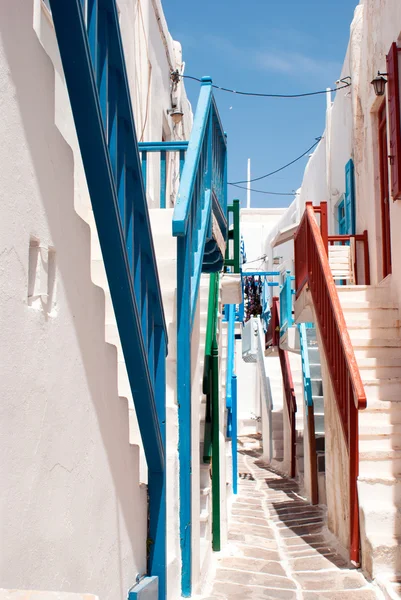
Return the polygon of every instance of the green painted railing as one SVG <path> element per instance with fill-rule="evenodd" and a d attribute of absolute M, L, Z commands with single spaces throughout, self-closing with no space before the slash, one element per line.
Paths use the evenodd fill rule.
<path fill-rule="evenodd" d="M 224 260 L 225 267 L 232 267 L 231 272 L 238 273 L 240 272 L 240 201 L 237 199 L 233 200 L 233 204 L 227 207 L 227 214 L 228 236 L 226 249 L 225 262 Z"/>
<path fill-rule="evenodd" d="M 211 462 L 212 478 L 212 546 L 214 551 L 219 551 L 221 546 L 220 523 L 220 479 L 219 416 L 219 357 L 217 333 L 218 327 L 218 315 L 219 273 L 212 273 L 210 276 L 207 326 L 205 348 L 205 355 L 203 379 L 203 392 L 206 396 L 206 407 L 203 460 L 205 464 Z"/>

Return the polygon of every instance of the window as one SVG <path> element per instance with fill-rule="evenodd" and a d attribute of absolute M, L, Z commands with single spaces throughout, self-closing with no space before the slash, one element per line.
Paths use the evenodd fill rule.
<path fill-rule="evenodd" d="M 344 197 L 345 206 L 346 234 L 355 234 L 356 227 L 355 226 L 355 189 L 354 166 L 353 161 L 354 160 L 350 159 L 345 166 L 345 199 Z"/>
<path fill-rule="evenodd" d="M 400 99 L 399 74 L 398 55 L 399 49 L 394 41 L 387 56 L 388 96 L 389 143 L 389 155 L 391 171 L 391 195 L 394 200 L 401 198 L 401 132 Z"/>
<path fill-rule="evenodd" d="M 337 206 L 338 231 L 339 235 L 345 235 L 347 232 L 345 214 L 345 207 L 344 196 L 342 196 Z"/>

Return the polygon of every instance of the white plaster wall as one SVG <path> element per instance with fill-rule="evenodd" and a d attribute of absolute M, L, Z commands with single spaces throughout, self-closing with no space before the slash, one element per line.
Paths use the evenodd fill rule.
<path fill-rule="evenodd" d="M 274 270 L 271 262 L 264 260 L 257 260 L 266 254 L 266 246 L 265 241 L 270 232 L 287 209 L 278 209 L 241 209 L 241 222 L 240 220 L 241 233 L 244 239 L 245 247 L 247 258 L 247 262 L 243 267 L 243 271 Z"/>
<path fill-rule="evenodd" d="M 276 270 L 269 259 L 266 249 L 266 239 L 287 210 L 278 207 L 277 209 L 241 209 L 241 231 L 244 241 L 247 258 L 247 262 L 243 266 L 243 272 L 250 271 L 257 271 Z M 237 362 L 238 408 L 238 434 L 243 435 L 250 433 L 255 433 L 261 429 L 257 419 L 261 414 L 259 377 L 257 364 L 246 363 L 241 359 L 242 351 L 241 340 L 236 345 L 236 351 L 239 358 Z M 262 258 L 266 254 L 266 261 Z"/>
<path fill-rule="evenodd" d="M 87 591 L 104 598 L 124 597 L 138 574 L 146 572 L 146 489 L 139 486 L 138 448 L 129 445 L 127 403 L 118 397 L 116 351 L 104 341 L 104 293 L 90 282 L 90 229 L 74 211 L 74 156 L 54 123 L 54 70 L 33 29 L 33 3 L 19 0 L 10 4 L 0 3 L 0 78 L 2 92 L 0 202 L 0 288 L 2 345 L 0 352 L 2 401 L 1 436 L 3 442 L 0 553 L 0 578 L 4 587 L 79 592 Z M 31 236 L 55 250 L 57 294 L 51 316 L 42 308 L 28 307 L 28 255 Z"/>
<path fill-rule="evenodd" d="M 2 93 L 2 133 L 0 287 L 2 336 L 2 433 L 7 455 L 1 466 L 5 492 L 2 497 L 0 577 L 4 586 L 96 593 L 102 598 L 125 597 L 137 574 L 146 573 L 146 488 L 139 483 L 139 447 L 129 445 L 127 401 L 117 394 L 117 359 L 115 347 L 104 343 L 105 316 L 104 293 L 91 283 L 90 258 L 97 236 L 78 215 L 88 221 L 91 207 L 50 14 L 40 0 L 18 1 L 7 7 L 0 5 L 0 77 Z M 175 91 L 185 116 L 181 125 L 174 127 L 166 111 L 171 107 L 169 68 L 182 68 L 181 46 L 170 37 L 159 0 L 121 1 L 118 5 L 138 140 L 188 139 L 192 122 L 192 112 L 182 85 Z M 56 251 L 57 304 L 50 316 L 27 305 L 29 241 L 31 237 Z M 178 529 L 174 525 L 178 500 L 175 481 L 171 483 L 169 559 L 177 564 Z M 150 206 L 159 204 L 158 166 L 148 173 Z M 174 195 L 178 182 L 174 165 L 168 165 L 169 191 Z M 176 473 L 176 442 L 173 438 L 174 452 L 168 452 L 169 473 Z M 176 595 L 180 578 L 168 589 Z"/>
<path fill-rule="evenodd" d="M 138 141 L 161 141 L 163 136 L 167 140 L 182 140 L 189 139 L 192 123 L 192 110 L 182 83 L 178 84 L 177 90 L 173 91 L 173 98 L 182 109 L 184 116 L 181 124 L 175 126 L 167 111 L 172 105 L 170 74 L 171 70 L 183 71 L 182 46 L 171 38 L 160 0 L 118 0 L 120 15 L 120 24 L 132 98 Z M 159 208 L 160 180 L 160 159 L 159 154 L 148 155 L 148 201 L 151 208 Z M 166 206 L 172 206 L 178 189 L 179 179 L 179 162 L 178 155 L 169 152 L 167 159 L 167 175 L 168 179 L 167 194 L 170 201 Z"/>

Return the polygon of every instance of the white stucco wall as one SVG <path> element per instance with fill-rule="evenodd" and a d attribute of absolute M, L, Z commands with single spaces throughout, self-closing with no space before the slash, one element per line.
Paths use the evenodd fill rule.
<path fill-rule="evenodd" d="M 50 15 L 40 0 L 18 0 L 10 5 L 0 4 L 0 78 L 2 93 L 1 145 L 0 294 L 0 324 L 3 342 L 0 357 L 2 368 L 2 415 L 0 432 L 6 452 L 0 466 L 3 489 L 0 512 L 0 576 L 3 587 L 94 593 L 102 599 L 124 597 L 137 576 L 146 573 L 147 487 L 140 484 L 139 447 L 130 445 L 127 400 L 118 396 L 116 347 L 105 343 L 105 304 L 103 291 L 92 283 L 90 267 L 94 233 L 83 219 L 90 221 L 90 203 Z M 183 88 L 177 91 L 184 114 L 183 124 L 174 129 L 166 110 L 171 107 L 169 69 L 181 67 L 181 48 L 169 35 L 159 0 L 121 1 L 118 5 L 138 137 L 151 141 L 188 138 L 193 116 Z M 44 259 L 49 248 L 55 270 L 55 293 L 50 307 L 46 295 L 28 301 L 29 243 L 37 244 Z M 158 171 L 148 173 L 150 206 L 158 205 Z M 47 292 L 48 264 L 44 262 L 34 291 Z M 178 184 L 172 168 L 168 172 L 171 192 Z M 152 66 L 152 76 L 147 79 L 149 62 Z M 173 530 L 171 544 L 179 534 Z M 146 56 L 146 70 L 141 60 Z"/>
<path fill-rule="evenodd" d="M 3 442 L 0 553 L 0 577 L 3 586 L 11 588 L 42 589 L 93 593 L 102 598 L 124 597 L 137 574 L 146 572 L 146 489 L 139 486 L 138 448 L 129 445 L 127 403 L 117 396 L 117 366 L 115 349 L 104 342 L 104 294 L 90 280 L 90 229 L 74 211 L 74 174 L 73 155 L 54 123 L 54 70 L 33 29 L 33 3 L 18 1 L 0 7 L 0 75 L 2 94 L 1 144 L 0 295 L 2 390 L 1 438 Z M 45 306 L 38 308 L 28 306 L 28 263 L 30 239 L 34 236 L 43 247 L 55 249 L 57 299 L 49 316 Z"/>
<path fill-rule="evenodd" d="M 243 266 L 243 272 L 250 271 L 259 271 L 276 270 L 266 253 L 266 238 L 287 209 L 278 208 L 276 209 L 241 209 L 241 233 L 244 239 L 247 261 Z M 260 430 L 260 424 L 257 419 L 261 416 L 261 397 L 257 364 L 246 363 L 241 359 L 242 351 L 241 342 L 237 342 L 236 349 L 237 355 L 241 358 L 237 362 L 238 408 L 238 434 L 243 435 L 247 433 L 253 433 Z"/>

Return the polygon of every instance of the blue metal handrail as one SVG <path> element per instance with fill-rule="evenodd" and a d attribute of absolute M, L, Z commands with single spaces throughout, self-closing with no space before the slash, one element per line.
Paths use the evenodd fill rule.
<path fill-rule="evenodd" d="M 173 234 L 177 239 L 177 398 L 179 410 L 180 509 L 180 530 L 182 569 L 181 594 L 188 597 L 191 593 L 191 425 L 191 338 L 198 297 L 201 272 L 219 272 L 223 266 L 225 249 L 220 247 L 213 234 L 217 223 L 225 241 L 227 234 L 227 150 L 226 139 L 214 101 L 211 77 L 203 78 L 191 136 L 188 146 L 173 217 Z"/>
<path fill-rule="evenodd" d="M 295 293 L 292 283 L 295 279 L 295 277 L 291 275 L 291 271 L 286 271 L 284 282 L 283 286 L 280 293 L 280 337 L 284 335 L 287 332 L 288 328 L 293 326 L 294 321 L 293 316 L 293 296 Z"/>
<path fill-rule="evenodd" d="M 185 161 L 185 157 L 188 146 L 188 141 L 177 141 L 145 142 L 140 142 L 138 146 L 142 161 L 142 174 L 144 183 L 145 191 L 147 186 L 147 157 L 148 153 L 160 153 L 160 199 L 159 206 L 163 209 L 167 208 L 167 202 L 166 198 L 167 188 L 167 166 L 166 162 L 167 158 L 167 153 L 179 153 L 179 172 L 181 177 Z"/>
<path fill-rule="evenodd" d="M 303 381 L 304 397 L 305 403 L 307 408 L 313 406 L 312 388 L 310 372 L 309 356 L 308 352 L 307 331 L 306 333 L 307 326 L 306 322 L 298 324 L 300 340 L 300 348 L 302 369 Z"/>
<path fill-rule="evenodd" d="M 149 503 L 150 573 L 159 577 L 159 600 L 166 598 L 166 510 L 165 485 L 165 406 L 167 334 L 147 204 L 142 177 L 133 113 L 115 0 L 87 0 L 87 26 L 81 0 L 49 0 L 87 182 L 124 356 L 149 471 Z"/>

